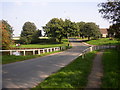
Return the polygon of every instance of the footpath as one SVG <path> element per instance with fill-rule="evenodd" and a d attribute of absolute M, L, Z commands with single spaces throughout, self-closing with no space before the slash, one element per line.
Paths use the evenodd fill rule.
<path fill-rule="evenodd" d="M 100 88 L 101 82 L 101 78 L 103 75 L 103 70 L 102 59 L 103 51 L 101 51 L 97 53 L 93 61 L 93 65 L 92 70 L 88 78 L 88 83 L 86 87 L 87 88 Z"/>

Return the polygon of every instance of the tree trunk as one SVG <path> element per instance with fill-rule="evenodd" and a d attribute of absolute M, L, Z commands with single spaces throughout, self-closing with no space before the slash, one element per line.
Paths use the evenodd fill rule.
<path fill-rule="evenodd" d="M 88 36 L 88 40 L 90 40 L 90 36 Z"/>

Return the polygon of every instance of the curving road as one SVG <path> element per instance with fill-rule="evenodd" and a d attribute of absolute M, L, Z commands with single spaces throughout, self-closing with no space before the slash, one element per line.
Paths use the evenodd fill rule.
<path fill-rule="evenodd" d="M 75 39 L 70 39 L 71 43 L 73 46 L 74 47 L 70 49 L 59 53 L 53 54 L 46 56 L 41 57 L 29 60 L 22 61 L 4 65 L 2 67 L 2 71 L 3 69 L 2 73 L 3 81 L 2 79 L 3 86 L 2 84 L 3 88 L 31 88 L 35 86 L 42 81 L 51 74 L 55 72 L 61 68 L 62 67 L 63 67 L 68 64 L 76 58 L 77 58 L 82 51 L 88 47 L 89 46 L 86 46 L 80 42 Z"/>

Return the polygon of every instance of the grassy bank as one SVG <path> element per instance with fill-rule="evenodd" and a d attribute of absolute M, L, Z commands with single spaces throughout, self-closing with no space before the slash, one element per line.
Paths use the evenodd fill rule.
<path fill-rule="evenodd" d="M 62 42 L 64 43 L 60 44 L 57 44 L 45 43 L 31 44 L 26 45 L 22 44 L 20 44 L 22 45 L 16 48 L 47 48 L 54 47 L 67 46 L 69 42 L 68 43 L 68 39 L 63 39 Z M 13 48 L 17 46 L 13 45 L 12 45 Z"/>
<path fill-rule="evenodd" d="M 108 38 L 102 38 L 97 40 L 92 40 L 85 42 L 92 45 L 120 45 L 120 41 L 115 40 L 111 40 Z"/>
<path fill-rule="evenodd" d="M 95 52 L 91 52 L 87 54 L 86 55 L 84 59 L 83 59 L 80 57 L 79 57 L 75 60 L 65 67 L 61 69 L 57 72 L 51 75 L 47 78 L 44 81 L 34 88 L 32 89 L 35 90 L 33 89 L 46 88 L 84 88 L 86 86 L 87 82 L 87 78 L 91 70 L 92 65 L 92 61 L 94 57 L 96 52 L 94 51 Z"/>
<path fill-rule="evenodd" d="M 2 58 L 2 64 L 6 64 L 16 62 L 25 60 L 39 57 L 51 54 L 56 53 L 61 51 L 54 51 L 56 52 L 51 52 L 39 55 L 30 55 L 22 56 L 8 55 L 3 55 Z"/>
<path fill-rule="evenodd" d="M 109 48 L 108 50 L 104 50 L 106 51 L 104 52 L 102 60 L 103 64 L 104 68 L 103 66 L 104 71 L 104 75 L 102 79 L 102 86 L 100 87 L 105 88 L 118 88 L 119 87 L 120 89 L 120 79 L 119 81 L 120 77 L 120 51 L 114 50 L 116 49 L 112 49 L 110 50 Z"/>

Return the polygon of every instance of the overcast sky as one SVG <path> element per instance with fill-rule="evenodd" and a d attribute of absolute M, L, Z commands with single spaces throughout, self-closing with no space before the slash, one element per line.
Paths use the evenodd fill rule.
<path fill-rule="evenodd" d="M 42 25 L 43 27 L 50 19 L 55 18 L 60 18 L 64 19 L 67 18 L 71 20 L 71 21 L 78 22 L 82 21 L 87 22 L 95 22 L 101 28 L 108 28 L 110 24 L 109 24 L 107 20 L 105 20 L 100 16 L 102 15 L 98 13 L 98 9 L 99 9 L 97 5 L 101 2 L 105 2 L 107 0 L 55 0 L 49 0 L 49 3 L 48 0 L 32 0 L 34 1 L 28 0 L 19 0 L 21 1 L 15 0 L 3 0 L 5 1 L 0 1 L 0 13 L 2 13 L 2 16 L 0 16 L 0 20 L 1 19 L 7 20 L 9 24 L 13 27 L 15 36 L 19 36 L 21 32 L 23 24 L 28 21 L 35 23 L 38 29 L 42 29 Z"/>

